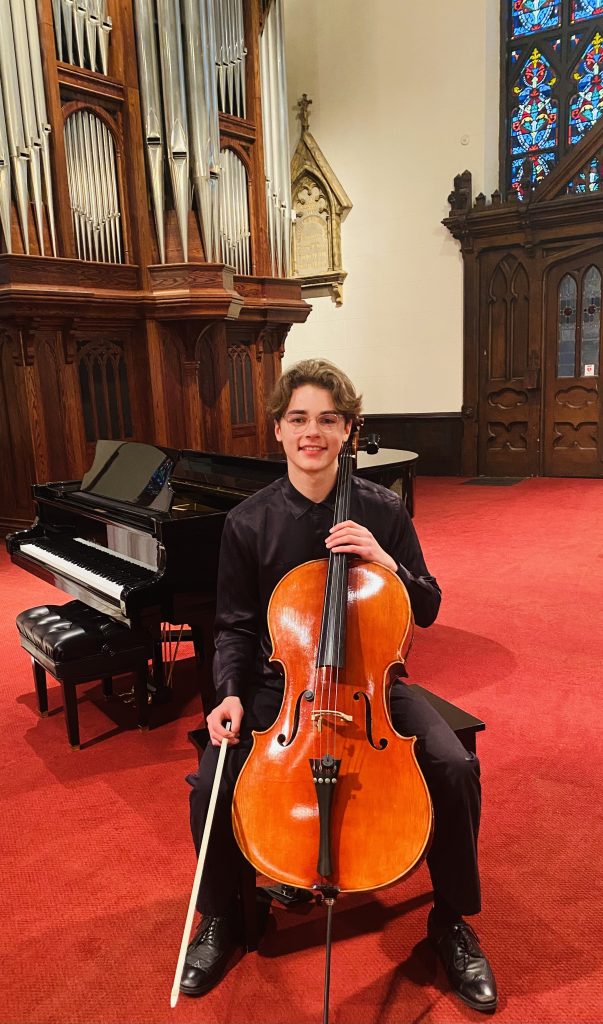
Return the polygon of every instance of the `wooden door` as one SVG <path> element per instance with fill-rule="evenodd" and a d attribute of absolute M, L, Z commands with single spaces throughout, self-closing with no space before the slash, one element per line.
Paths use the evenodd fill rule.
<path fill-rule="evenodd" d="M 545 367 L 543 434 L 544 476 L 603 476 L 603 446 L 600 441 L 602 408 L 599 385 L 601 312 L 601 293 L 603 270 L 603 250 L 560 263 L 549 275 L 546 288 Z"/>
<path fill-rule="evenodd" d="M 478 472 L 487 476 L 528 476 L 539 474 L 539 428 L 541 403 L 540 382 L 540 307 L 530 290 L 535 288 L 520 260 L 510 254 L 503 256 L 491 253 L 485 260 L 481 279 L 479 349 L 479 430 Z"/>

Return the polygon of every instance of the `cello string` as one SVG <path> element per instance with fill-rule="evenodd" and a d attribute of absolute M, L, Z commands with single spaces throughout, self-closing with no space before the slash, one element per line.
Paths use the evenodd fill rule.
<path fill-rule="evenodd" d="M 338 647 L 338 631 L 339 593 L 340 589 L 339 580 L 341 561 L 339 554 L 332 553 L 332 580 L 330 608 L 330 648 L 332 657 L 336 652 Z M 335 506 L 334 525 L 341 521 L 341 515 L 344 478 L 344 467 L 343 454 L 340 454 L 340 459 Z M 335 687 L 337 691 L 337 682 L 338 666 L 331 663 L 328 693 L 328 710 L 336 710 L 337 701 L 335 697 L 335 706 L 333 706 L 333 676 L 335 676 Z M 333 730 L 331 755 L 336 759 L 337 753 L 337 718 L 335 717 L 328 723 Z"/>
<path fill-rule="evenodd" d="M 336 582 L 337 557 L 330 551 L 329 556 L 325 594 L 325 603 L 320 642 L 320 649 L 325 653 L 333 650 L 334 619 L 333 614 L 333 598 L 337 591 Z M 330 709 L 331 703 L 332 675 L 333 669 L 332 665 L 323 665 L 321 675 L 319 708 L 319 755 L 322 760 L 323 752 L 322 719 L 320 716 L 325 709 L 325 693 L 326 695 L 326 709 Z M 338 523 L 338 509 L 341 503 L 342 484 L 341 463 L 340 464 L 336 484 L 334 524 Z"/>
<path fill-rule="evenodd" d="M 340 582 L 341 570 L 341 556 L 332 552 L 332 581 L 329 610 L 330 626 L 330 649 L 332 654 L 338 650 L 339 646 L 340 624 L 340 598 L 341 586 Z M 344 443 L 341 450 L 335 504 L 334 525 L 342 521 L 341 517 L 343 508 L 345 484 L 345 450 L 346 446 Z M 328 705 L 328 710 L 337 710 L 338 675 L 339 669 L 338 665 L 331 665 L 329 674 Z M 336 759 L 337 753 L 337 720 L 335 716 L 330 724 L 333 730 L 332 755 Z M 333 675 L 335 679 L 335 696 L 333 704 Z"/>
<path fill-rule="evenodd" d="M 347 597 L 344 593 L 347 575 L 347 556 L 344 552 L 337 557 L 337 567 L 335 612 L 338 618 L 335 629 L 336 648 L 338 652 L 341 645 L 344 620 L 347 608 Z M 349 512 L 349 482 L 351 474 L 350 445 L 349 441 L 344 444 L 342 449 L 339 478 L 341 482 L 336 499 L 336 522 L 341 522 L 348 518 Z M 333 710 L 338 711 L 338 695 L 341 667 L 338 661 L 335 671 L 334 704 Z M 333 758 L 337 757 L 338 720 L 335 715 L 334 721 Z M 330 701 L 332 696 L 330 691 L 329 695 Z"/>
<path fill-rule="evenodd" d="M 326 637 L 325 650 L 329 652 L 329 665 L 325 675 L 328 680 L 328 686 L 323 682 L 320 711 L 324 710 L 325 691 L 326 689 L 327 710 L 332 710 L 332 694 L 333 672 L 332 656 L 334 651 L 337 637 L 336 628 L 337 599 L 339 590 L 338 581 L 338 574 L 340 559 L 336 554 L 330 551 L 327 580 Z M 334 525 L 340 521 L 344 480 L 342 457 L 340 452 L 340 462 L 336 487 Z M 322 732 L 321 728 L 321 756 L 322 754 Z M 329 727 L 333 724 L 329 718 L 328 723 Z M 333 748 L 333 756 L 335 756 L 335 742 Z M 336 718 L 334 722 L 336 728 Z"/>

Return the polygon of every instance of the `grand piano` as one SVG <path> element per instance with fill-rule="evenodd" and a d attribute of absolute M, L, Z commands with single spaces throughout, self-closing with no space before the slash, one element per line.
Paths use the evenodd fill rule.
<path fill-rule="evenodd" d="M 129 625 L 148 629 L 158 647 L 162 623 L 190 625 L 197 650 L 211 642 L 211 610 L 214 602 L 220 538 L 227 510 L 287 471 L 285 461 L 281 457 L 252 458 L 175 449 L 129 441 L 98 440 L 93 463 L 81 481 L 56 482 L 33 486 L 36 517 L 31 528 L 8 535 L 6 543 L 13 562 L 85 603 Z M 404 499 L 412 515 L 414 474 L 417 454 L 383 448 L 374 455 L 359 451 L 357 472 L 397 491 Z M 161 685 L 160 655 L 155 661 L 155 680 Z"/>

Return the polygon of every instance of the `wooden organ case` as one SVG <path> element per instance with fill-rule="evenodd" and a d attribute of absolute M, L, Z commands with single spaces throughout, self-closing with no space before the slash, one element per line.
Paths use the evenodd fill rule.
<path fill-rule="evenodd" d="M 290 184 L 281 0 L 6 0 L 0 40 L 0 531 L 31 521 L 30 484 L 35 481 L 79 479 L 90 464 L 97 438 L 125 439 L 242 455 L 263 455 L 276 448 L 264 415 L 265 397 L 278 375 L 286 335 L 291 323 L 304 321 L 310 310 L 290 272 Z"/>

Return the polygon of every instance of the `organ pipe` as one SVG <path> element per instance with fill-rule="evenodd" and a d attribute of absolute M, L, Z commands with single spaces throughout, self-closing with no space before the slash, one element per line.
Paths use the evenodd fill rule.
<path fill-rule="evenodd" d="M 217 257 L 218 238 L 214 236 L 215 216 L 213 205 L 219 203 L 218 191 L 214 186 L 217 182 L 218 170 L 217 149 L 219 136 L 218 117 L 213 75 L 207 73 L 207 68 L 212 66 L 211 42 L 206 19 L 206 4 L 193 0 L 183 0 L 182 5 L 185 31 L 186 81 L 190 131 L 191 155 L 191 179 L 196 199 L 205 254 L 208 261 L 213 262 Z M 199 40 L 202 44 L 201 54 L 198 48 Z"/>
<path fill-rule="evenodd" d="M 223 262 L 233 266 L 238 274 L 250 274 L 250 237 L 249 214 L 247 195 L 247 174 L 244 164 L 232 150 L 226 149 L 221 152 L 222 176 L 220 219 L 220 237 Z"/>
<path fill-rule="evenodd" d="M 138 68 L 143 119 L 143 127 L 152 203 L 161 263 L 166 263 L 165 248 L 164 211 L 165 206 L 163 165 L 164 155 L 164 144 L 160 78 L 152 9 L 147 0 L 135 0 L 135 11 L 137 27 Z"/>
<path fill-rule="evenodd" d="M 67 161 L 69 191 L 77 253 L 79 259 L 116 263 L 123 262 L 120 225 L 120 217 L 116 160 L 113 138 L 105 124 L 88 110 L 78 110 L 69 117 L 65 124 L 65 145 Z"/>
<path fill-rule="evenodd" d="M 184 259 L 188 258 L 189 164 L 187 109 L 186 103 L 180 8 L 173 0 L 157 0 L 157 9 L 164 108 L 166 131 L 167 155 L 171 179 L 173 196 Z"/>
<path fill-rule="evenodd" d="M 286 105 L 286 86 L 282 0 L 274 0 L 266 18 L 260 42 L 260 67 L 264 144 L 265 182 L 269 240 L 272 260 L 273 276 L 289 276 L 290 270 L 291 201 L 290 186 L 288 124 Z"/>
<path fill-rule="evenodd" d="M 47 211 L 53 255 L 57 256 L 57 247 L 53 197 L 49 139 L 52 128 L 48 122 L 41 53 L 35 0 L 25 0 L 25 13 L 30 54 L 32 79 L 35 108 L 41 146 L 41 154 Z"/>
<path fill-rule="evenodd" d="M 0 32 L 0 175 L 0 224 L 7 249 L 11 252 L 10 221 L 10 195 L 13 188 L 24 251 L 30 253 L 28 212 L 30 193 L 33 203 L 34 220 L 40 254 L 45 255 L 44 232 L 44 194 L 53 255 L 57 252 L 50 163 L 49 136 L 51 130 L 47 117 L 38 26 L 34 0 L 7 0 L 3 10 L 3 20 Z"/>
<path fill-rule="evenodd" d="M 243 0 L 133 0 L 143 125 L 150 195 L 161 262 L 166 262 L 165 212 L 173 204 L 184 260 L 188 258 L 188 217 L 194 200 L 205 256 L 209 262 L 226 261 L 240 274 L 252 273 L 247 168 L 231 148 L 220 149 L 219 110 L 236 117 L 246 117 L 245 73 L 247 49 L 245 44 Z M 14 198 L 24 250 L 30 252 L 28 216 L 31 203 L 39 251 L 45 252 L 44 231 L 48 227 L 53 255 L 57 254 L 48 123 L 35 0 L 4 0 L 8 13 L 0 32 L 0 228 L 6 249 L 11 252 L 11 191 Z M 77 255 L 82 259 L 121 263 L 123 255 L 115 149 L 111 131 L 88 110 L 80 110 L 68 118 L 64 127 L 69 196 Z M 273 275 L 288 275 L 291 215 L 282 13 L 282 0 L 273 0 L 260 39 L 260 60 L 268 230 Z M 111 24 L 106 0 L 50 0 L 58 59 L 107 74 Z"/>
<path fill-rule="evenodd" d="M 0 35 L 0 76 L 3 92 L 6 131 L 12 171 L 12 178 L 22 239 L 25 252 L 29 254 L 28 209 L 28 168 L 30 156 L 25 140 L 20 94 L 16 66 L 16 58 L 11 11 L 8 7 L 4 13 L 4 21 Z"/>
<path fill-rule="evenodd" d="M 112 30 L 112 19 L 107 14 L 107 0 L 52 0 L 52 5 L 57 55 L 60 61 L 66 61 L 72 64 L 108 75 L 108 55 L 110 34 Z M 148 0 L 142 1 L 148 5 Z"/>
<path fill-rule="evenodd" d="M 2 96 L 2 89 L 0 86 L 0 225 L 6 246 L 7 252 L 11 252 L 10 214 L 11 208 L 11 184 L 10 157 L 5 125 L 5 114 Z"/>

